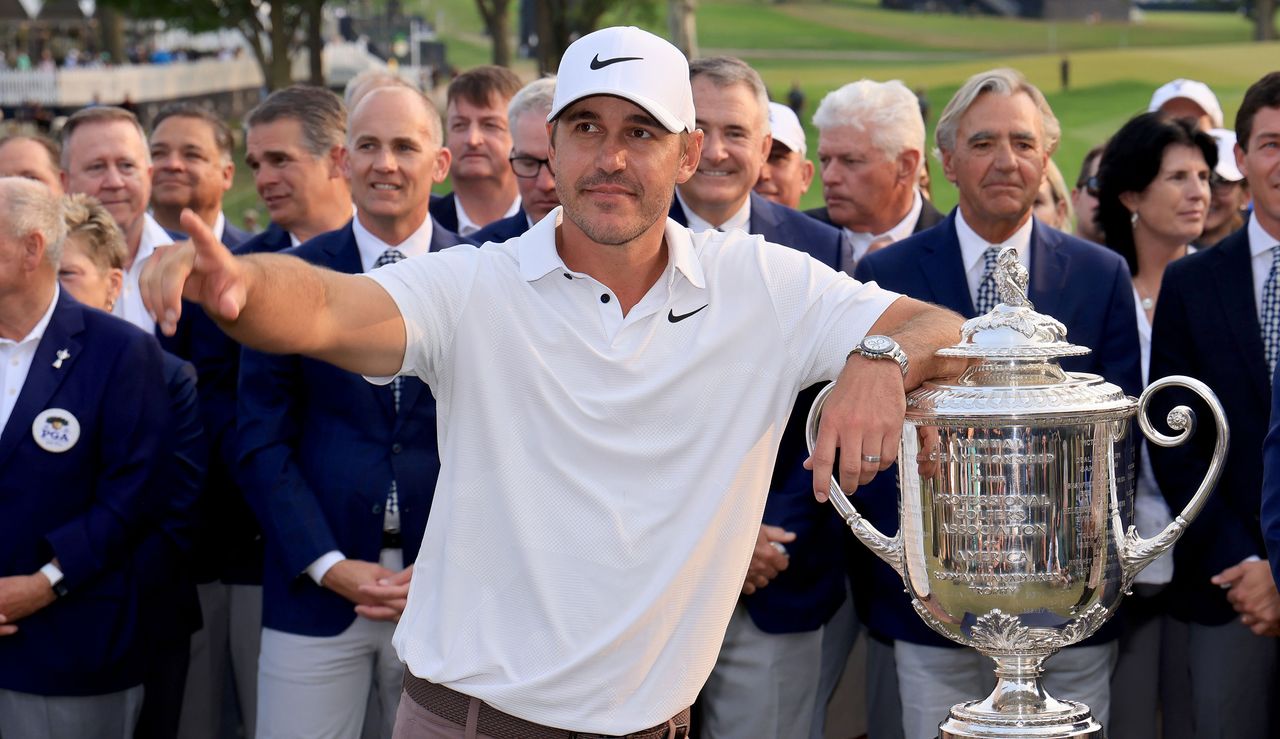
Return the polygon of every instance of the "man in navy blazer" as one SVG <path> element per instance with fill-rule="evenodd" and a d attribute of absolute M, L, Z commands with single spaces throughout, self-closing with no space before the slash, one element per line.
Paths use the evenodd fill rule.
<path fill-rule="evenodd" d="M 959 189 L 959 207 L 939 225 L 863 258 L 854 276 L 972 317 L 992 306 L 978 306 L 982 297 L 995 295 L 987 255 L 1013 245 L 1030 274 L 1029 297 L 1036 309 L 1065 323 L 1070 342 L 1092 348 L 1091 354 L 1062 360 L 1065 370 L 1096 372 L 1134 396 L 1141 391 L 1140 361 L 1135 309 L 1127 264 L 1117 254 L 1046 227 L 1030 215 L 1046 164 L 1060 137 L 1057 122 L 1040 92 L 1013 70 L 995 70 L 975 75 L 958 91 L 941 116 L 937 136 L 946 175 Z M 873 632 L 893 639 L 903 707 L 904 734 L 908 737 L 933 736 L 953 703 L 982 697 L 980 685 L 993 685 L 990 661 L 933 633 L 912 611 L 900 576 L 869 554 L 862 555 L 872 577 L 855 578 L 855 595 L 863 620 Z M 1065 650 L 1048 663 L 1047 687 L 1056 697 L 1084 700 L 1105 727 L 1108 718 L 1110 668 L 1116 656 L 1113 626 L 1109 637 Z M 886 471 L 858 493 L 857 506 L 882 532 L 897 530 L 897 488 L 894 474 Z"/>
<path fill-rule="evenodd" d="M 165 438 L 173 432 L 159 346 L 153 337 L 109 315 L 84 307 L 57 288 L 57 268 L 65 227 L 57 200 L 42 184 L 5 177 L 0 182 L 1 304 L 0 331 L 7 341 L 0 349 L 5 370 L 0 410 L 0 578 L 0 734 L 7 736 L 131 736 L 140 709 L 151 614 L 144 614 L 144 585 L 154 564 L 140 559 L 139 543 L 166 523 L 168 499 L 156 480 L 172 449 Z"/>
<path fill-rule="evenodd" d="M 1212 388 L 1226 412 L 1231 444 L 1215 491 L 1174 548 L 1174 575 L 1167 589 L 1169 613 L 1187 635 L 1193 730 L 1197 736 L 1229 736 L 1247 739 L 1276 736 L 1277 637 L 1280 633 L 1280 597 L 1270 571 L 1280 553 L 1264 545 L 1264 531 L 1275 536 L 1275 433 L 1266 439 L 1267 410 L 1277 397 L 1271 392 L 1277 342 L 1268 353 L 1266 326 L 1280 324 L 1280 305 L 1268 307 L 1267 292 L 1275 287 L 1275 265 L 1280 241 L 1280 195 L 1277 191 L 1276 147 L 1280 146 L 1280 73 L 1270 73 L 1247 90 L 1238 111 L 1236 161 L 1251 183 L 1255 209 L 1244 227 L 1212 247 L 1173 262 L 1166 268 L 1153 324 L 1150 378 L 1179 373 L 1197 378 Z M 1165 449 L 1150 444 L 1152 469 L 1172 511 L 1180 511 L 1193 495 L 1208 466 L 1216 429 L 1204 405 L 1173 390 L 1155 396 L 1149 416 L 1159 420 L 1173 403 L 1187 403 L 1201 420 L 1194 436 L 1183 446 Z"/>
<path fill-rule="evenodd" d="M 817 388 L 802 391 L 783 437 L 757 543 L 740 602 L 730 622 L 717 664 L 699 699 L 703 712 L 703 735 L 710 737 L 759 736 L 807 736 L 816 700 L 822 628 L 844 599 L 843 572 L 839 558 L 830 556 L 840 535 L 838 518 L 812 496 L 812 475 L 801 467 L 807 456 L 802 425 Z M 834 229 L 758 195 L 753 189 L 770 150 L 767 95 L 758 74 L 740 60 L 724 57 L 691 61 L 690 72 L 697 124 L 705 133 L 701 164 L 689 182 L 679 186 L 668 217 L 698 232 L 712 228 L 735 228 L 805 252 L 834 269 L 838 269 L 839 233 Z"/>
<path fill-rule="evenodd" d="M 555 85 L 555 78 L 542 78 L 529 83 L 512 97 L 508 110 L 508 121 L 513 141 L 509 164 L 515 176 L 521 204 L 520 212 L 490 224 L 471 235 L 470 239 L 479 245 L 489 242 L 500 243 L 520 235 L 560 204 L 554 176 L 548 160 L 549 140 L 546 121 L 551 109 Z"/>
<path fill-rule="evenodd" d="M 406 578 L 421 541 L 439 467 L 434 398 L 420 381 L 373 386 L 359 376 L 319 361 L 243 350 L 240 371 L 239 401 L 240 473 L 245 492 L 260 521 L 267 542 L 257 730 L 260 736 L 359 736 L 372 684 L 380 701 L 382 735 L 389 737 L 399 697 L 402 667 L 389 641 L 394 625 L 357 615 L 356 605 L 377 607 L 379 599 L 360 589 L 397 574 Z M 306 242 L 291 253 L 316 264 L 347 273 L 361 273 L 393 261 L 465 243 L 429 218 L 427 192 L 447 174 L 449 154 L 440 147 L 438 116 L 422 94 L 405 87 L 375 89 L 362 99 L 352 117 L 347 165 L 358 208 L 357 216 L 344 227 Z"/>

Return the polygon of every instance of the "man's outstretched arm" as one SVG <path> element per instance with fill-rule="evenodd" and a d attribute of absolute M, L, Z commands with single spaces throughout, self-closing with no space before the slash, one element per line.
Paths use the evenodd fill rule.
<path fill-rule="evenodd" d="M 142 299 L 164 333 L 172 336 L 182 311 L 182 298 L 200 304 L 228 335 L 246 346 L 266 352 L 300 354 L 317 358 L 353 372 L 371 376 L 390 376 L 400 371 L 407 343 L 404 321 L 389 293 L 365 277 L 320 269 L 294 257 L 272 253 L 234 257 L 197 216 L 184 209 L 181 222 L 192 241 L 157 249 L 146 265 L 141 278 Z"/>

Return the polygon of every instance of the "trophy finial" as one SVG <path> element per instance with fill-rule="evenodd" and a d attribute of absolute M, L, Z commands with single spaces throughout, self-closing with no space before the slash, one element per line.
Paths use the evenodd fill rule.
<path fill-rule="evenodd" d="M 1012 246 L 1005 246 L 998 255 L 994 278 L 1002 303 L 1010 307 L 1021 307 L 1034 308 L 1027 296 L 1028 292 L 1029 276 L 1025 267 L 1020 263 L 1016 249 Z"/>

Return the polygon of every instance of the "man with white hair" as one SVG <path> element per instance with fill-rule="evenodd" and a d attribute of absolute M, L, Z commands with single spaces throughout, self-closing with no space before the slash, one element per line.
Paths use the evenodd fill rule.
<path fill-rule="evenodd" d="M 536 80 L 521 88 L 512 98 L 508 106 L 508 122 L 513 142 L 509 162 L 515 176 L 521 204 L 520 212 L 497 221 L 474 233 L 470 238 L 478 244 L 489 242 L 501 242 L 522 234 L 559 205 L 555 177 L 551 169 L 547 152 L 549 145 L 546 120 L 550 111 L 555 87 L 554 76 Z"/>
<path fill-rule="evenodd" d="M 140 712 L 150 636 L 143 627 L 140 577 L 149 564 L 137 556 L 139 532 L 153 525 L 162 501 L 153 477 L 163 466 L 171 416 L 163 379 L 161 353 L 154 336 L 79 303 L 59 289 L 57 275 L 66 228 L 60 201 L 43 183 L 0 177 L 0 542 L 0 723 L 0 735 L 7 737 L 132 737 Z"/>
<path fill-rule="evenodd" d="M 1223 127 L 1224 115 L 1217 97 L 1205 83 L 1194 80 L 1179 78 L 1166 83 L 1154 92 L 1148 107 L 1148 112 L 1160 112 L 1173 118 L 1183 118 L 1192 120 L 1200 129 L 1207 132 L 1212 129 Z"/>
<path fill-rule="evenodd" d="M 898 80 L 883 83 L 865 79 L 845 85 L 824 97 L 812 119 L 819 132 L 818 159 L 826 207 L 807 211 L 814 218 L 842 229 L 841 269 L 852 274 L 859 260 L 874 246 L 883 247 L 937 224 L 943 217 L 919 192 L 918 185 L 925 150 L 925 128 L 916 95 Z"/>
<path fill-rule="evenodd" d="M 123 288 L 113 310 L 114 314 L 149 332 L 154 332 L 155 323 L 143 306 L 138 286 L 143 267 L 157 246 L 172 243 L 178 235 L 167 231 L 147 212 L 151 197 L 152 164 L 145 132 L 133 113 L 119 107 L 99 106 L 80 110 L 69 117 L 61 132 L 62 154 L 62 178 L 65 192 L 92 195 L 112 214 L 124 235 L 127 255 Z"/>
<path fill-rule="evenodd" d="M 402 737 L 629 735 L 635 739 L 687 736 L 687 708 L 712 670 L 755 546 L 783 430 L 800 388 L 835 379 L 811 462 L 810 489 L 824 501 L 834 472 L 852 489 L 892 464 L 905 418 L 905 390 L 960 369 L 935 351 L 955 338 L 961 320 L 946 311 L 857 282 L 799 252 L 738 231 L 693 233 L 666 218 L 677 182 L 687 181 L 699 164 L 703 137 L 696 124 L 687 60 L 672 44 L 638 28 L 607 28 L 574 41 L 561 60 L 550 120 L 550 155 L 563 205 L 517 239 L 485 247 L 424 254 L 361 276 L 321 270 L 285 254 L 231 255 L 191 216 L 193 242 L 169 248 L 147 269 L 148 303 L 172 331 L 185 291 L 245 345 L 313 356 L 386 384 L 396 375 L 424 378 L 439 400 L 440 480 L 394 643 L 407 668 L 396 732 Z"/>
<path fill-rule="evenodd" d="M 798 208 L 802 197 L 809 189 L 815 172 L 814 165 L 807 157 L 807 144 L 805 134 L 798 118 L 790 107 L 774 102 L 769 102 L 769 122 L 772 139 L 770 151 L 754 188 L 757 193 L 776 203 L 793 209 Z"/>
<path fill-rule="evenodd" d="M 1064 323 L 1072 343 L 1092 348 L 1088 356 L 1063 358 L 1063 369 L 1098 374 L 1135 396 L 1141 389 L 1137 328 L 1131 279 L 1125 262 L 1117 253 L 1051 229 L 1033 217 L 1032 207 L 1060 135 L 1059 123 L 1039 90 L 1013 69 L 995 69 L 972 76 L 956 93 L 942 113 L 935 133 L 945 175 L 959 189 L 959 206 L 942 223 L 862 260 L 854 275 L 973 317 L 988 312 L 997 302 L 994 275 L 995 256 L 1005 247 L 1013 246 L 1030 277 L 1029 297 L 1037 310 Z M 907 738 L 934 736 L 952 704 L 983 697 L 978 693 L 995 686 L 991 661 L 934 633 L 914 613 L 899 575 L 878 561 L 872 564 L 872 592 L 861 613 L 869 629 L 893 637 L 902 702 L 904 733 Z M 1103 727 L 1107 724 L 1110 702 L 1110 672 L 1116 658 L 1117 623 L 1111 622 L 1094 638 L 1058 653 L 1046 663 L 1045 688 L 1056 697 L 1085 702 Z M 860 511 L 886 534 L 896 530 L 898 494 L 892 475 L 875 480 L 860 496 Z"/>

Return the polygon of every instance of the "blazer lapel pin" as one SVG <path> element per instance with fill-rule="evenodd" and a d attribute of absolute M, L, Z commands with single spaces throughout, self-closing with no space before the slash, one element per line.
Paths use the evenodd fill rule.
<path fill-rule="evenodd" d="M 56 358 L 52 365 L 53 369 L 61 369 L 64 360 L 69 359 L 71 356 L 69 351 L 66 348 L 56 351 Z"/>

